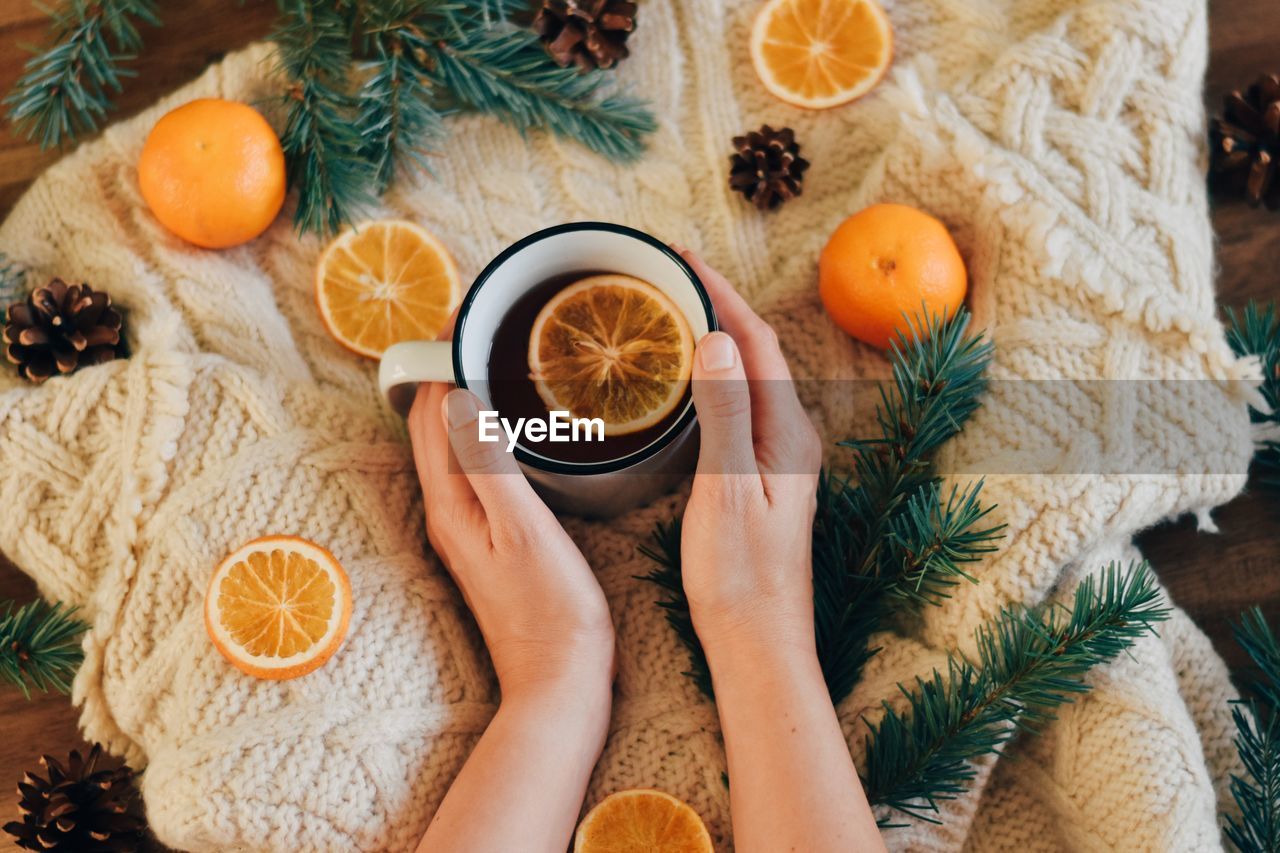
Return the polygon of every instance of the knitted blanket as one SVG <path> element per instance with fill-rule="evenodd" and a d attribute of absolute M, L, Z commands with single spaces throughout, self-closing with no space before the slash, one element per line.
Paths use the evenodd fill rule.
<path fill-rule="evenodd" d="M 1109 561 L 1137 558 L 1131 534 L 1171 514 L 1208 511 L 1242 489 L 1250 445 L 1244 393 L 1228 381 L 1257 369 L 1232 357 L 1214 312 L 1212 240 L 1203 185 L 1201 81 L 1206 55 L 1205 0 L 885 0 L 897 37 L 894 76 L 860 103 L 814 114 L 771 100 L 752 74 L 746 44 L 756 1 L 646 0 L 622 81 L 657 105 L 661 125 L 641 163 L 615 167 L 572 143 L 537 134 L 526 140 L 489 117 L 457 118 L 430 175 L 399 181 L 375 214 L 409 216 L 439 234 L 469 276 L 508 243 L 545 225 L 582 218 L 620 221 L 693 247 L 730 277 L 777 330 L 797 376 L 808 378 L 802 397 L 827 442 L 869 431 L 872 406 L 844 380 L 886 376 L 884 357 L 847 338 L 824 316 L 816 295 L 816 254 L 841 218 L 876 200 L 905 202 L 936 213 L 952 229 L 971 271 L 971 309 L 997 345 L 993 385 L 979 413 L 942 455 L 944 471 L 988 472 L 985 495 L 1008 528 L 1000 551 L 975 567 L 979 580 L 885 636 L 858 689 L 838 708 L 855 756 L 861 758 L 864 723 L 905 682 L 943 663 L 948 648 L 972 649 L 973 628 L 1010 603 L 1053 600 Z M 134 166 L 147 131 L 163 112 L 194 97 L 219 96 L 266 105 L 277 92 L 267 46 L 254 46 L 62 160 L 34 185 L 0 229 L 0 249 L 44 274 L 86 279 L 126 308 L 132 357 L 34 387 L 0 378 L 0 546 L 50 597 L 81 605 L 93 625 L 73 691 L 85 732 L 140 767 L 149 821 L 165 844 L 188 850 L 410 850 L 495 708 L 496 690 L 479 634 L 423 535 L 422 508 L 403 425 L 377 395 L 374 366 L 334 344 L 313 307 L 312 274 L 322 242 L 294 235 L 287 212 L 262 238 L 232 251 L 199 251 L 163 231 L 140 198 Z M 1179 612 L 1152 637 L 1089 677 L 1094 687 L 1035 738 L 1019 737 L 1004 756 L 985 759 L 968 794 L 943 805 L 940 821 L 887 832 L 890 847 L 911 850 L 1216 849 L 1231 757 L 1228 674 L 1202 634 Z M 693 803 L 723 851 L 732 844 L 715 710 L 682 674 L 688 661 L 660 612 L 636 544 L 680 508 L 687 489 L 609 523 L 567 522 L 607 592 L 618 633 L 619 664 L 611 734 L 591 784 L 587 805 L 624 786 L 659 786 Z M 232 669 L 207 641 L 200 608 L 212 568 L 241 542 L 266 533 L 298 534 L 327 545 L 349 570 L 355 601 L 348 639 L 328 665 L 294 682 L 259 682 Z M 794 127 L 811 166 L 802 198 L 762 215 L 726 188 L 730 137 L 766 122 Z M 1152 418 L 1125 382 L 1082 382 L 1057 395 L 1024 380 L 1140 378 L 1185 381 L 1196 393 Z M 1119 449 L 1134 463 L 1122 473 L 1101 474 L 1089 461 Z"/>

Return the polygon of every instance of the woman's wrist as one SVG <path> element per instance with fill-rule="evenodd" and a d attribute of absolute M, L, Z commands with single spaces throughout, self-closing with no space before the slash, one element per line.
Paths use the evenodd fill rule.
<path fill-rule="evenodd" d="M 811 627 L 761 625 L 757 623 L 749 630 L 716 632 L 703 645 L 717 698 L 727 698 L 732 694 L 752 693 L 761 690 L 767 691 L 780 684 L 794 685 L 807 683 L 825 685 Z"/>
<path fill-rule="evenodd" d="M 735 638 L 707 650 L 707 659 L 722 725 L 727 726 L 752 714 L 751 709 L 772 705 L 803 705 L 807 702 L 827 697 L 828 692 L 821 666 L 812 643 L 806 648 L 790 642 L 778 643 L 761 642 L 745 638 Z"/>
<path fill-rule="evenodd" d="M 602 711 L 607 718 L 610 709 L 614 671 L 614 646 L 610 636 L 607 642 L 580 645 L 574 648 L 543 653 L 512 662 L 498 674 L 503 704 L 557 708 L 563 706 L 577 709 Z"/>
<path fill-rule="evenodd" d="M 597 668 L 580 672 L 565 671 L 557 678 L 523 681 L 510 690 L 504 687 L 498 712 L 499 716 L 547 731 L 553 729 L 564 733 L 565 737 L 577 742 L 582 750 L 594 761 L 603 747 L 610 720 L 612 704 L 612 684 L 607 674 L 602 678 Z"/>
<path fill-rule="evenodd" d="M 790 604 L 762 596 L 748 603 L 733 607 L 714 608 L 691 606 L 691 619 L 708 658 L 730 663 L 740 659 L 784 657 L 788 662 L 817 658 L 811 605 L 807 608 L 798 602 Z"/>

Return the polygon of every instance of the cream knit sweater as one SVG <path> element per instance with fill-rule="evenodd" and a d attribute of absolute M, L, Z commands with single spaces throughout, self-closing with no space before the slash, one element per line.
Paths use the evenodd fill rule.
<path fill-rule="evenodd" d="M 164 111 L 200 95 L 266 103 L 274 93 L 267 46 L 235 54 L 194 83 L 67 157 L 36 183 L 0 229 L 0 248 L 42 273 L 86 279 L 127 308 L 132 358 L 31 387 L 0 378 L 0 546 L 50 597 L 82 605 L 93 625 L 74 690 L 86 734 L 148 769 L 142 782 L 151 824 L 165 843 L 188 850 L 410 850 L 494 709 L 495 689 L 483 646 L 456 591 L 424 544 L 421 501 L 402 425 L 377 395 L 374 364 L 349 355 L 326 335 L 311 298 L 319 240 L 296 238 L 286 213 L 262 238 L 232 251 L 200 251 L 168 235 L 149 214 L 139 195 L 134 165 L 148 129 Z M 772 100 L 755 81 L 745 46 L 756 1 L 645 0 L 623 81 L 657 105 L 661 126 L 639 166 L 614 166 L 572 144 L 535 133 L 527 142 L 489 117 L 457 119 L 432 177 L 397 183 L 380 212 L 414 218 L 442 237 L 468 276 L 511 241 L 546 225 L 585 217 L 623 222 L 693 247 L 730 276 L 777 329 L 797 376 L 835 380 L 885 375 L 883 357 L 846 338 L 824 316 L 815 293 L 815 256 L 836 224 L 869 202 L 892 199 L 926 208 L 950 225 L 970 268 L 973 314 L 999 346 L 993 373 L 1001 379 L 1246 378 L 1254 367 L 1231 358 L 1214 312 L 1212 239 L 1203 188 L 1201 82 L 1206 50 L 1205 0 L 885 0 L 897 37 L 895 75 L 868 99 L 830 112 L 804 113 Z M 1034 469 L 1050 475 L 989 475 L 986 493 L 1009 528 L 1002 548 L 953 599 L 884 639 L 860 686 L 839 710 L 856 757 L 862 755 L 863 717 L 896 696 L 895 683 L 929 671 L 1005 604 L 1052 599 L 1110 560 L 1136 558 L 1130 535 L 1162 517 L 1217 506 L 1240 491 L 1250 446 L 1243 394 L 1217 382 L 1185 383 L 1200 390 L 1160 418 L 1140 417 L 1126 383 L 1098 383 L 1056 396 L 1001 381 L 941 461 L 948 471 Z M 915 850 L 1214 849 L 1230 762 L 1227 672 L 1199 631 L 1181 613 L 1091 680 L 1095 691 L 1066 708 L 1039 738 L 1014 741 L 1015 758 L 985 761 L 970 794 L 945 806 L 941 823 L 888 832 L 890 847 Z M 676 494 L 606 525 L 568 521 L 610 599 L 621 650 L 613 724 L 587 803 L 626 786 L 658 786 L 692 802 L 723 849 L 732 847 L 716 712 L 681 674 L 687 659 L 662 617 L 635 546 L 684 500 Z M 315 674 L 285 683 L 258 682 L 230 668 L 207 641 L 200 610 L 210 572 L 223 554 L 267 532 L 304 535 L 331 548 L 350 572 L 356 602 L 349 635 L 337 656 Z M 774 214 L 761 215 L 725 187 L 730 137 L 763 122 L 794 127 L 812 164 L 804 195 Z M 839 381 L 806 384 L 805 402 L 827 441 L 866 431 L 871 407 Z M 1082 475 L 1107 453 L 1121 453 L 1138 472 L 1173 455 L 1178 475 Z"/>

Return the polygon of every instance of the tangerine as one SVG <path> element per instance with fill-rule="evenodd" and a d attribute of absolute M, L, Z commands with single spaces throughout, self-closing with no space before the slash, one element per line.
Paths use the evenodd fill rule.
<path fill-rule="evenodd" d="M 286 193 L 285 160 L 279 139 L 264 117 L 246 103 L 210 98 L 194 100 L 169 112 L 158 121 L 146 139 L 137 165 L 141 194 L 158 221 L 182 239 L 205 248 L 228 248 L 257 237 L 271 224 L 282 207 Z"/>
<path fill-rule="evenodd" d="M 963 302 L 968 288 L 966 266 L 946 226 L 934 217 L 915 208 L 899 204 L 875 204 L 849 217 L 837 228 L 822 251 L 819 261 L 819 292 L 825 308 L 836 324 L 856 339 L 885 350 L 901 335 L 910 341 L 926 321 L 952 316 Z"/>

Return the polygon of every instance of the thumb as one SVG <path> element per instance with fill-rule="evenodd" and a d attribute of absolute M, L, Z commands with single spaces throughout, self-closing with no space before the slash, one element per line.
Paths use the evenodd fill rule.
<path fill-rule="evenodd" d="M 692 395 L 701 430 L 701 447 L 697 470 L 698 474 L 758 474 L 752 437 L 752 423 L 750 394 L 740 354 L 733 338 L 722 332 L 712 332 L 698 341 L 692 375 Z"/>
<path fill-rule="evenodd" d="M 479 500 L 492 527 L 530 514 L 532 506 L 543 506 L 515 461 L 514 455 L 508 452 L 503 441 L 480 441 L 479 402 L 475 395 L 465 389 L 453 389 L 444 397 L 441 409 L 453 454 Z"/>

